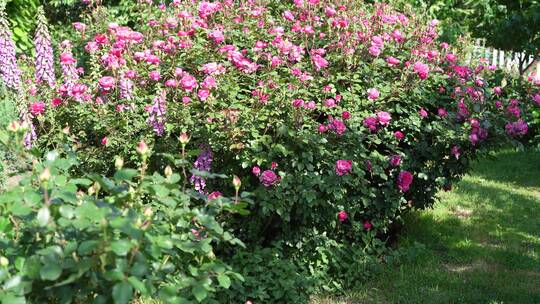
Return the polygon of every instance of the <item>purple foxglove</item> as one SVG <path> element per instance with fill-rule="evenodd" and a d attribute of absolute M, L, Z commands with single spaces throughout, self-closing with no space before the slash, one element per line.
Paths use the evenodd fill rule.
<path fill-rule="evenodd" d="M 8 88 L 17 89 L 21 84 L 21 72 L 17 64 L 15 44 L 12 39 L 12 34 L 6 17 L 5 8 L 5 2 L 0 0 L 0 74 L 5 84 Z"/>
<path fill-rule="evenodd" d="M 210 172 L 213 159 L 213 154 L 211 148 L 202 146 L 202 151 L 199 155 L 194 163 L 193 167 L 199 171 Z M 204 193 L 204 190 L 206 186 L 206 180 L 202 177 L 195 175 L 190 176 L 190 180 L 194 186 L 194 189 L 200 192 L 200 193 Z"/>
<path fill-rule="evenodd" d="M 146 111 L 150 113 L 150 117 L 147 121 L 148 124 L 151 125 L 158 136 L 162 136 L 164 132 L 165 128 L 166 116 L 165 118 L 166 110 L 166 99 L 165 92 L 162 92 L 154 98 L 154 103 L 151 105 L 146 107 Z"/>
<path fill-rule="evenodd" d="M 38 10 L 38 18 L 37 27 L 34 38 L 34 42 L 36 50 L 35 65 L 35 78 L 38 83 L 45 82 L 51 86 L 55 85 L 54 57 L 50 34 L 48 28 L 48 24 L 42 6 Z"/>

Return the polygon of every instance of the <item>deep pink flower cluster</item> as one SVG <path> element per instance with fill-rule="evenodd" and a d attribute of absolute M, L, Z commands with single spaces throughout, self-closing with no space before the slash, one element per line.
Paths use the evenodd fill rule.
<path fill-rule="evenodd" d="M 509 123 L 505 126 L 506 133 L 510 136 L 517 137 L 526 135 L 528 132 L 528 124 L 520 118 L 519 120 L 515 122 Z"/>
<path fill-rule="evenodd" d="M 368 128 L 371 132 L 376 132 L 378 129 L 378 125 L 385 126 L 389 125 L 390 121 L 391 121 L 391 117 L 390 113 L 383 111 L 379 111 L 381 112 L 377 112 L 375 116 L 370 116 L 365 118 L 363 122 L 363 125 Z"/>

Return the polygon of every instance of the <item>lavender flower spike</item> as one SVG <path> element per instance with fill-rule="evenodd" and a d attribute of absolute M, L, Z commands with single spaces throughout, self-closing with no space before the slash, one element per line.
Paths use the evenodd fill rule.
<path fill-rule="evenodd" d="M 166 112 L 166 96 L 164 90 L 159 95 L 154 98 L 154 103 L 151 105 L 146 107 L 146 111 L 150 113 L 150 116 L 147 122 L 149 125 L 153 126 L 154 130 L 158 136 L 162 136 L 165 130 L 165 126 L 166 118 L 165 116 Z"/>
<path fill-rule="evenodd" d="M 37 83 L 46 82 L 52 87 L 55 83 L 54 58 L 53 49 L 51 45 L 51 38 L 49 33 L 47 20 L 44 13 L 43 7 L 39 7 L 38 12 L 37 28 L 35 33 L 34 42 L 36 50 L 35 73 Z"/>
<path fill-rule="evenodd" d="M 15 89 L 19 88 L 21 85 L 21 72 L 17 64 L 15 45 L 12 39 L 12 35 L 6 15 L 5 10 L 5 1 L 0 1 L 0 74 L 5 84 L 8 88 Z"/>
<path fill-rule="evenodd" d="M 200 171 L 211 172 L 211 166 L 213 159 L 213 154 L 211 148 L 202 146 L 202 151 L 197 158 L 194 164 L 194 168 Z M 206 180 L 201 177 L 196 175 L 192 175 L 190 179 L 194 186 L 195 190 L 200 191 L 198 192 L 203 193 L 206 186 Z"/>

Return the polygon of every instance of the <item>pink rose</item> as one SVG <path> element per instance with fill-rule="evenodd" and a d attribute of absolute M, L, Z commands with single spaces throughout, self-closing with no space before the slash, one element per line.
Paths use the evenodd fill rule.
<path fill-rule="evenodd" d="M 269 170 L 265 170 L 261 175 L 259 179 L 260 179 L 260 181 L 265 187 L 269 187 L 275 185 L 278 181 L 278 177 L 273 171 Z"/>
<path fill-rule="evenodd" d="M 400 165 L 401 163 L 401 156 L 397 155 L 393 155 L 392 157 L 391 155 L 390 162 L 391 166 L 396 167 Z"/>
<path fill-rule="evenodd" d="M 352 166 L 352 161 L 350 160 L 338 160 L 336 163 L 335 170 L 336 174 L 337 174 L 340 176 L 350 173 Z"/>
<path fill-rule="evenodd" d="M 391 120 L 391 115 L 387 112 L 381 111 L 377 113 L 377 117 L 380 124 L 384 126 L 384 125 L 388 125 Z"/>
<path fill-rule="evenodd" d="M 188 92 L 192 92 L 197 86 L 197 82 L 195 78 L 192 76 L 186 73 L 187 74 L 184 74 L 181 80 L 182 88 Z"/>
<path fill-rule="evenodd" d="M 101 145 L 106 146 L 108 142 L 108 138 L 107 137 L 103 137 L 101 140 Z"/>
<path fill-rule="evenodd" d="M 213 192 L 208 195 L 208 199 L 210 200 L 214 200 L 220 197 L 222 197 L 222 193 L 218 191 L 215 191 Z"/>
<path fill-rule="evenodd" d="M 254 166 L 252 169 L 252 173 L 257 176 L 259 176 L 261 172 L 260 168 L 258 166 Z"/>
<path fill-rule="evenodd" d="M 320 71 L 320 70 L 325 68 L 328 67 L 329 63 L 328 61 L 321 56 L 317 54 L 316 54 L 312 56 L 312 60 L 313 64 L 315 67 L 316 71 Z"/>
<path fill-rule="evenodd" d="M 363 125 L 368 128 L 373 132 L 377 131 L 377 125 L 378 121 L 377 117 L 369 116 L 370 117 L 366 117 L 363 121 Z"/>
<path fill-rule="evenodd" d="M 151 71 L 149 74 L 149 78 L 154 81 L 159 81 L 161 77 L 160 72 L 158 71 Z"/>
<path fill-rule="evenodd" d="M 457 59 L 457 56 L 456 55 L 452 53 L 447 53 L 445 57 L 447 61 L 452 62 L 450 63 L 455 63 Z"/>
<path fill-rule="evenodd" d="M 370 230 L 372 229 L 372 224 L 367 220 L 365 220 L 363 225 L 365 230 L 369 231 Z"/>
<path fill-rule="evenodd" d="M 458 146 L 453 146 L 451 150 L 451 152 L 456 158 L 457 159 L 459 158 L 461 154 L 460 150 Z"/>
<path fill-rule="evenodd" d="M 62 104 L 62 99 L 58 98 L 54 98 L 51 103 L 52 103 L 52 106 L 55 107 L 56 107 Z"/>
<path fill-rule="evenodd" d="M 292 103 L 293 107 L 298 108 L 302 106 L 303 106 L 304 102 L 302 99 L 294 99 Z"/>
<path fill-rule="evenodd" d="M 344 211 L 340 211 L 338 214 L 338 220 L 341 222 L 343 222 L 347 220 L 348 218 L 348 214 Z"/>
<path fill-rule="evenodd" d="M 201 89 L 199 90 L 198 90 L 197 94 L 200 100 L 203 101 L 207 100 L 208 96 L 209 98 L 210 92 L 210 91 L 206 89 Z"/>
<path fill-rule="evenodd" d="M 534 102 L 538 105 L 540 105 L 540 94 L 535 94 L 532 98 Z"/>
<path fill-rule="evenodd" d="M 406 171 L 401 171 L 398 176 L 397 183 L 398 187 L 401 191 L 406 192 L 408 191 L 411 184 L 413 180 L 413 176 L 410 172 Z"/>
<path fill-rule="evenodd" d="M 423 118 L 427 117 L 428 115 L 427 111 L 423 108 L 422 107 L 419 111 L 420 116 Z"/>
<path fill-rule="evenodd" d="M 438 111 L 438 115 L 443 118 L 447 116 L 447 111 L 443 108 L 439 108 Z"/>
<path fill-rule="evenodd" d="M 394 66 L 400 63 L 400 61 L 396 58 L 390 56 L 386 58 L 386 62 L 387 62 L 389 66 Z"/>
<path fill-rule="evenodd" d="M 368 99 L 372 100 L 376 100 L 380 95 L 380 92 L 375 88 L 371 88 L 367 90 L 368 95 Z"/>
<path fill-rule="evenodd" d="M 37 116 L 42 115 L 45 111 L 45 104 L 43 101 L 39 101 L 37 102 L 31 103 L 29 109 L 31 114 L 35 116 Z"/>
<path fill-rule="evenodd" d="M 401 140 L 406 136 L 400 131 L 395 131 L 394 133 L 394 137 L 399 140 Z"/>
<path fill-rule="evenodd" d="M 417 73 L 422 80 L 426 79 L 428 76 L 429 70 L 429 66 L 421 62 L 416 62 L 413 67 L 414 72 Z"/>

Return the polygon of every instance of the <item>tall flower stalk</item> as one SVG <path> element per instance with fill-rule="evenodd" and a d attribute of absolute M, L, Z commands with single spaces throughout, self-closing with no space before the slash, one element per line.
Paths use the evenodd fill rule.
<path fill-rule="evenodd" d="M 202 151 L 197 158 L 193 166 L 196 170 L 204 172 L 210 172 L 213 159 L 213 155 L 212 150 L 210 147 L 201 146 Z M 206 188 L 206 179 L 200 176 L 193 174 L 190 179 L 190 180 L 194 186 L 194 189 L 200 192 L 200 193 L 204 193 L 204 189 Z"/>
<path fill-rule="evenodd" d="M 5 86 L 15 91 L 16 91 L 18 96 L 16 104 L 21 121 L 27 125 L 29 129 L 25 135 L 24 142 L 26 147 L 30 148 L 36 137 L 35 127 L 32 122 L 32 115 L 28 110 L 28 106 L 24 97 L 25 93 L 22 84 L 21 75 L 21 71 L 18 66 L 17 61 L 15 44 L 12 38 L 12 33 L 9 27 L 5 10 L 6 1 L 0 0 L 0 74 Z"/>
<path fill-rule="evenodd" d="M 21 72 L 17 64 L 15 44 L 12 38 L 12 32 L 11 32 L 5 11 L 5 1 L 0 0 L 0 74 L 6 86 L 13 89 L 17 89 L 21 84 Z"/>
<path fill-rule="evenodd" d="M 162 136 L 165 130 L 166 115 L 166 98 L 164 90 L 154 98 L 154 103 L 151 105 L 146 107 L 146 111 L 150 113 L 150 116 L 147 122 L 150 126 L 151 125 L 158 136 Z"/>
<path fill-rule="evenodd" d="M 48 28 L 48 23 L 42 7 L 39 7 L 38 12 L 38 17 L 37 26 L 34 38 L 34 42 L 36 50 L 35 65 L 35 78 L 38 83 L 46 82 L 52 87 L 55 83 L 54 58 L 53 49 L 51 43 L 51 37 Z"/>

